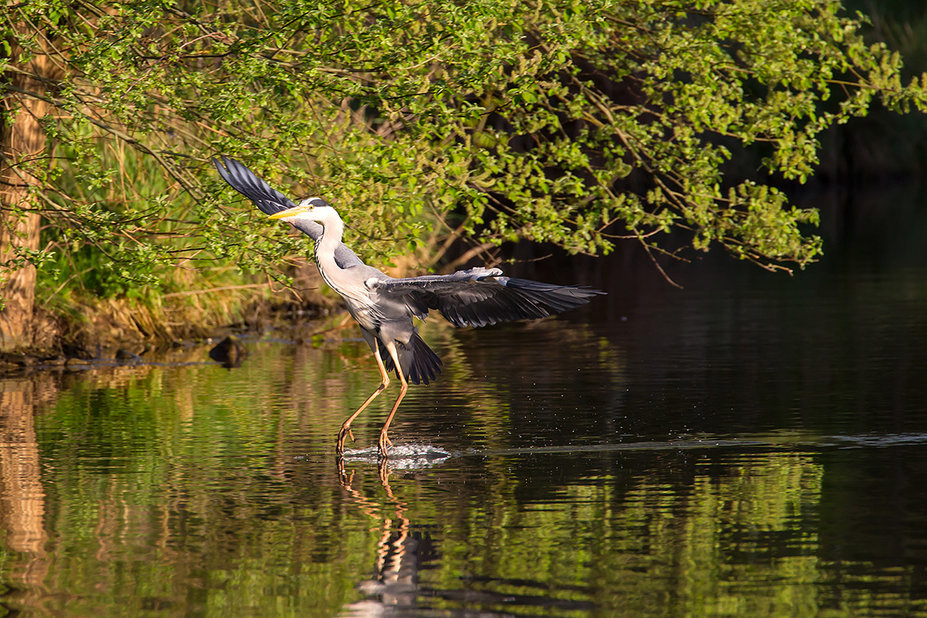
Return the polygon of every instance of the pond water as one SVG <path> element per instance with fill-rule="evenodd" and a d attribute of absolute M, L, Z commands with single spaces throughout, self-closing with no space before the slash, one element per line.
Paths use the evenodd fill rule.
<path fill-rule="evenodd" d="M 441 379 L 426 387 L 412 387 L 390 431 L 398 454 L 384 467 L 368 456 L 395 390 L 391 390 L 353 425 L 357 442 L 340 467 L 334 459 L 334 439 L 341 421 L 378 383 L 373 362 L 353 325 L 301 344 L 273 332 L 245 340 L 250 354 L 240 368 L 228 370 L 208 361 L 208 347 L 180 349 L 148 365 L 99 367 L 81 372 L 44 372 L 0 382 L 0 609 L 43 615 L 203 615 L 356 616 L 559 615 L 927 615 L 927 220 L 916 193 L 897 210 L 858 209 L 826 223 L 828 259 L 791 279 L 717 256 L 672 269 L 686 289 L 671 288 L 644 261 L 613 259 L 576 264 L 577 272 L 544 276 L 606 287 L 610 293 L 588 307 L 553 320 L 461 331 L 431 320 L 423 332 L 446 362 Z"/>

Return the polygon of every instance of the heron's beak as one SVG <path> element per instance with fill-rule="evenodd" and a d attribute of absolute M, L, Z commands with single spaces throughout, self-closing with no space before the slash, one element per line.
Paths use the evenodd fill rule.
<path fill-rule="evenodd" d="M 275 220 L 282 219 L 299 215 L 308 212 L 309 208 L 305 206 L 295 206 L 295 207 L 279 212 L 269 216 L 269 219 Z"/>

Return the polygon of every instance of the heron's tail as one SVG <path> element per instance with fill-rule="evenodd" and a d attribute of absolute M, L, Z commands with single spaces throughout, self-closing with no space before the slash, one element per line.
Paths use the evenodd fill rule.
<path fill-rule="evenodd" d="M 415 330 L 410 339 L 408 345 L 398 344 L 398 351 L 403 370 L 408 381 L 413 384 L 427 384 L 435 379 L 441 371 L 443 363 L 440 359 Z M 387 371 L 395 370 L 391 357 L 382 344 L 378 342 L 382 358 Z"/>

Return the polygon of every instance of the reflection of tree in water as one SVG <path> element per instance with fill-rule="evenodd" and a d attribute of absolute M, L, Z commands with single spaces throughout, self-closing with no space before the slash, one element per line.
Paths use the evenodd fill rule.
<path fill-rule="evenodd" d="M 45 492 L 41 480 L 41 467 L 35 428 L 35 411 L 43 392 L 50 392 L 40 387 L 39 383 L 50 381 L 39 376 L 35 381 L 27 378 L 0 380 L 0 531 L 3 535 L 2 545 L 6 550 L 20 554 L 15 569 L 6 569 L 8 573 L 15 573 L 11 579 L 9 574 L 0 577 L 2 583 L 22 584 L 23 590 L 8 596 L 17 603 L 32 604 L 42 596 L 38 590 L 48 572 L 49 562 L 45 546 L 48 539 L 44 521 L 46 508 Z"/>
<path fill-rule="evenodd" d="M 339 357 L 323 372 L 316 361 L 333 355 L 309 347 L 304 368 L 277 347 L 256 350 L 242 369 L 229 372 L 219 368 L 94 370 L 57 394 L 55 407 L 35 418 L 7 413 L 50 389 L 5 386 L 1 513 L 4 580 L 18 589 L 3 600 L 16 608 L 92 614 L 158 608 L 204 614 L 217 608 L 287 608 L 293 613 L 427 615 L 439 613 L 649 615 L 655 607 L 677 614 L 806 615 L 833 609 L 861 613 L 872 607 L 922 609 L 925 500 L 913 489 L 924 485 L 923 439 L 903 449 L 891 442 L 841 449 L 813 434 L 762 434 L 755 445 L 700 446 L 697 439 L 638 440 L 638 446 L 605 442 L 546 449 L 512 444 L 510 414 L 529 415 L 531 406 L 517 407 L 524 394 L 507 382 L 504 339 L 491 338 L 500 349 L 489 353 L 463 345 L 482 360 L 467 364 L 468 356 L 453 358 L 447 385 L 460 401 L 460 418 L 473 418 L 472 428 L 456 419 L 441 426 L 431 407 L 408 413 L 416 433 L 449 444 L 463 443 L 485 422 L 501 418 L 499 450 L 465 453 L 424 469 L 388 469 L 348 462 L 348 477 L 331 465 L 333 427 L 337 427 L 351 380 Z M 466 405 L 467 384 L 453 391 L 462 371 L 490 371 L 497 362 L 494 381 L 477 385 L 479 400 Z M 565 337 L 551 321 L 550 337 Z M 582 348 L 584 335 L 568 342 Z"/>

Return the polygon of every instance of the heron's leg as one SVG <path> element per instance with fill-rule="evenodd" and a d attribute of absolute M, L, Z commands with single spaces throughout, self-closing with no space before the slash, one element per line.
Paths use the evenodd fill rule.
<path fill-rule="evenodd" d="M 395 342 L 390 341 L 386 346 L 394 363 L 401 383 L 400 393 L 395 401 L 383 427 L 381 431 L 378 446 L 379 453 L 381 457 L 387 457 L 387 447 L 392 445 L 388 437 L 388 428 L 408 388 L 408 383 L 400 364 Z"/>
<path fill-rule="evenodd" d="M 354 442 L 354 438 L 350 428 L 352 423 L 359 414 L 389 385 L 390 380 L 379 352 L 378 346 L 374 343 L 373 348 L 374 354 L 381 377 L 381 384 L 353 414 L 348 418 L 344 422 L 339 433 L 336 449 L 336 455 L 339 457 L 343 454 L 345 437 L 349 435 Z"/>

